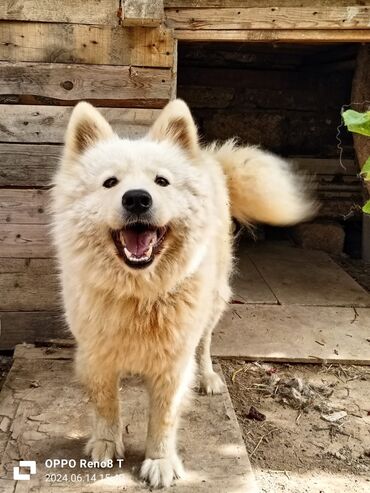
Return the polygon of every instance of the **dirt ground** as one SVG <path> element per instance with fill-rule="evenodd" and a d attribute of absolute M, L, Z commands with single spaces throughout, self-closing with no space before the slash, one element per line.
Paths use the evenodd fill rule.
<path fill-rule="evenodd" d="M 282 492 L 287 493 L 341 493 L 347 491 L 351 493 L 364 493 L 370 491 L 370 367 L 268 364 L 221 361 L 222 365 L 250 458 L 262 493 Z M 258 411 L 251 412 L 251 405 Z"/>

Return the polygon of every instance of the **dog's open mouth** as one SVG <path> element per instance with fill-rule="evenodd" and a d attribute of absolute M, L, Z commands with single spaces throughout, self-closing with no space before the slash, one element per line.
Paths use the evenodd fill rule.
<path fill-rule="evenodd" d="M 138 222 L 127 226 L 121 229 L 112 231 L 112 237 L 119 255 L 127 265 L 133 268 L 144 268 L 148 266 L 153 262 L 155 255 L 159 253 L 166 235 L 167 227 L 158 227 L 151 225 Z"/>

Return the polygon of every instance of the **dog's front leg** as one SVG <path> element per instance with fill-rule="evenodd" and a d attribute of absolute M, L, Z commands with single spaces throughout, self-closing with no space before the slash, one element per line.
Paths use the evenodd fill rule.
<path fill-rule="evenodd" d="M 175 374 L 169 374 L 165 372 L 161 375 L 151 378 L 148 382 L 150 401 L 150 410 L 146 450 L 146 457 L 141 468 L 141 477 L 147 481 L 153 487 L 166 487 L 170 485 L 174 479 L 182 477 L 184 472 L 181 460 L 177 455 L 176 444 L 176 437 L 181 404 L 192 377 L 193 363 L 190 361 L 186 368 L 179 371 Z"/>
<path fill-rule="evenodd" d="M 118 393 L 118 386 L 119 378 L 118 374 L 111 369 L 111 371 L 102 365 L 92 367 L 85 367 L 83 372 L 79 372 L 80 377 L 86 388 L 92 406 L 93 418 L 93 429 L 91 437 L 87 443 L 85 448 L 85 452 L 92 457 L 93 460 L 102 461 L 124 456 L 124 447 L 122 437 L 122 429 L 120 415 L 120 409 Z"/>

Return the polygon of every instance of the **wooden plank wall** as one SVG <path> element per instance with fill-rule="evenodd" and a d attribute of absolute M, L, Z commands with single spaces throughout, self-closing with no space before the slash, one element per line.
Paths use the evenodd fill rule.
<path fill-rule="evenodd" d="M 53 249 L 50 242 L 48 206 L 50 182 L 59 160 L 66 126 L 72 107 L 81 99 L 90 101 L 99 108 L 120 135 L 138 137 L 144 133 L 174 92 L 173 83 L 174 41 L 173 32 L 162 25 L 150 28 L 138 27 L 123 27 L 117 14 L 119 0 L 94 0 L 84 3 L 67 0 L 60 9 L 60 3 L 53 0 L 42 3 L 31 0 L 6 0 L 0 4 L 0 287 L 0 349 L 9 349 L 19 342 L 58 336 L 64 324 L 60 311 L 60 298 Z"/>
<path fill-rule="evenodd" d="M 168 26 L 175 28 L 176 36 L 178 40 L 199 41 L 250 41 L 267 42 L 271 41 L 304 43 L 312 41 L 325 43 L 330 42 L 353 42 L 370 41 L 370 3 L 366 0 L 243 0 L 164 0 L 165 14 Z"/>
<path fill-rule="evenodd" d="M 303 157 L 294 160 L 310 175 L 316 175 L 317 193 L 321 203 L 320 217 L 341 220 L 355 209 L 359 211 L 362 201 L 361 184 L 355 164 L 352 135 L 342 128 L 340 133 L 343 164 L 342 168 L 338 155 L 337 127 L 341 124 L 340 108 L 351 100 L 351 87 L 358 47 L 352 44 L 327 46 L 310 44 L 304 45 L 289 44 L 283 45 L 240 43 L 230 45 L 226 43 L 181 43 L 179 48 L 178 83 L 178 95 L 189 102 L 204 141 L 225 140 L 236 135 L 240 142 L 261 146 L 286 157 Z"/>

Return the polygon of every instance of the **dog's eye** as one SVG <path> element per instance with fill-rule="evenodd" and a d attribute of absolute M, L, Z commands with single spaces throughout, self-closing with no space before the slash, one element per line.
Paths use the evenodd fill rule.
<path fill-rule="evenodd" d="M 156 184 L 160 186 L 165 187 L 169 185 L 169 181 L 165 178 L 160 176 L 156 176 L 155 181 Z"/>
<path fill-rule="evenodd" d="M 115 177 L 110 177 L 104 181 L 103 186 L 106 188 L 111 188 L 118 184 L 118 179 Z"/>

